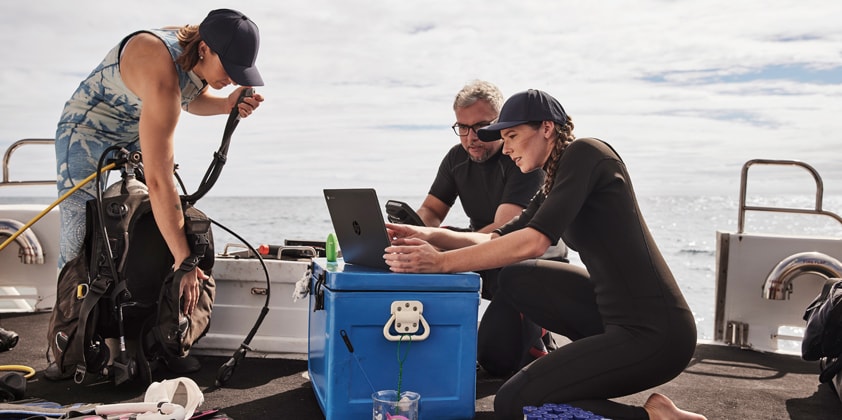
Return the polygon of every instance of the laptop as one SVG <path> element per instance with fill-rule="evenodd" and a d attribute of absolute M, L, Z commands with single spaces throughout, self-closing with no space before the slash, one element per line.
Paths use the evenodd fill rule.
<path fill-rule="evenodd" d="M 379 202 L 374 189 L 324 189 L 324 196 L 343 258 L 344 262 L 374 268 L 389 269 L 383 258 L 384 251 L 390 244 Z"/>

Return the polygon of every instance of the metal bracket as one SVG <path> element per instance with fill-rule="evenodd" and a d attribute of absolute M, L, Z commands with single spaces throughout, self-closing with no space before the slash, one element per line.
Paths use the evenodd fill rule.
<path fill-rule="evenodd" d="M 748 336 L 749 324 L 747 323 L 735 321 L 728 321 L 725 339 L 725 343 L 730 345 L 739 347 L 743 349 L 749 349 L 753 346 L 748 342 Z"/>
<path fill-rule="evenodd" d="M 383 329 L 383 334 L 386 339 L 390 341 L 400 341 L 403 337 L 408 335 L 412 341 L 418 341 L 426 339 L 429 335 L 430 331 L 429 325 L 423 316 L 423 304 L 419 301 L 394 301 L 391 305 L 391 315 Z M 419 335 L 419 327 L 423 328 Z M 396 334 L 392 333 L 393 326 Z"/>

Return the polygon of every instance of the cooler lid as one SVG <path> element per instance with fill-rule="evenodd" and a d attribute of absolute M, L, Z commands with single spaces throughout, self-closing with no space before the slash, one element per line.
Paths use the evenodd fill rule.
<path fill-rule="evenodd" d="M 347 264 L 340 258 L 336 263 L 328 263 L 325 258 L 315 258 L 313 262 L 313 274 L 318 277 L 324 273 L 325 278 L 323 286 L 331 290 L 356 291 L 396 291 L 451 292 L 479 292 L 481 284 L 480 277 L 477 273 L 471 272 L 436 274 L 420 274 L 396 273 L 382 269 L 371 268 L 352 264 Z"/>

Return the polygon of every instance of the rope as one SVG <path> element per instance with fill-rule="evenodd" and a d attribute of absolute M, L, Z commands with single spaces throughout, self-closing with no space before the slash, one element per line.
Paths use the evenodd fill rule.
<path fill-rule="evenodd" d="M 402 382 L 403 366 L 409 352 L 409 348 L 411 344 L 412 340 L 412 335 L 406 334 L 401 334 L 397 347 L 397 358 L 399 366 L 398 382 L 397 387 L 397 394 L 398 402 L 400 399 Z M 408 337 L 408 343 L 406 351 L 401 358 L 400 345 L 402 341 L 403 341 L 404 337 Z"/>
<path fill-rule="evenodd" d="M 1 251 L 25 231 L 44 216 L 61 202 L 96 177 L 98 173 L 102 173 L 115 167 L 116 163 L 111 163 L 102 168 L 99 172 L 94 172 L 89 176 L 55 201 L 44 210 L 22 227 L 14 234 L 11 236 L 0 245 L 0 251 Z"/>

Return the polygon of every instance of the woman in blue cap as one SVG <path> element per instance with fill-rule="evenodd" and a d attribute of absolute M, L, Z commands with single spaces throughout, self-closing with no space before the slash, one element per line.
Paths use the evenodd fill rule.
<path fill-rule="evenodd" d="M 228 9 L 218 9 L 210 12 L 201 24 L 135 32 L 122 39 L 79 86 L 65 105 L 56 131 L 57 184 L 60 197 L 96 171 L 99 158 L 109 146 L 121 146 L 130 151 L 142 150 L 145 176 L 155 220 L 177 266 L 191 254 L 185 235 L 183 212 L 173 176 L 174 163 L 174 132 L 182 110 L 198 115 L 228 114 L 235 105 L 242 88 L 264 85 L 255 63 L 259 47 L 259 33 L 256 24 L 240 12 Z M 96 186 L 90 183 L 61 202 L 61 226 L 59 269 L 81 252 L 86 232 L 85 202 L 95 197 Z M 196 305 L 200 291 L 200 282 L 208 277 L 197 267 L 183 279 L 181 290 L 185 312 L 190 313 Z M 240 117 L 249 116 L 264 99 L 260 94 L 255 94 L 238 105 Z M 233 84 L 241 86 L 226 96 L 216 96 L 210 93 L 208 87 L 218 90 Z M 198 363 L 181 370 L 188 371 L 199 369 Z"/>
<path fill-rule="evenodd" d="M 513 328 L 521 326 L 518 313 L 524 314 L 542 327 L 570 338 L 572 342 L 525 366 L 502 385 L 495 398 L 495 415 L 501 419 L 523 419 L 522 406 L 564 402 L 612 419 L 704 419 L 701 415 L 680 410 L 664 395 L 653 393 L 643 407 L 629 406 L 608 400 L 654 388 L 681 374 L 695 351 L 696 331 L 693 316 L 671 272 L 654 241 L 641 214 L 624 162 L 609 144 L 595 138 L 574 138 L 572 121 L 556 99 L 542 91 L 530 90 L 513 95 L 504 105 L 496 123 L 478 131 L 482 141 L 504 140 L 503 150 L 523 172 L 542 170 L 546 172 L 545 184 L 522 214 L 490 235 L 402 225 L 388 225 L 394 244 L 385 250 L 384 258 L 394 272 L 459 272 L 504 267 L 499 274 L 498 291 L 482 319 L 495 316 L 495 331 L 484 330 L 481 322 L 478 341 L 497 340 L 501 352 L 524 351 L 535 337 L 522 337 L 517 329 L 513 334 L 500 329 L 508 318 Z M 579 254 L 586 269 L 562 262 L 536 259 L 560 238 Z M 480 363 L 493 363 L 494 355 L 479 355 Z"/>

